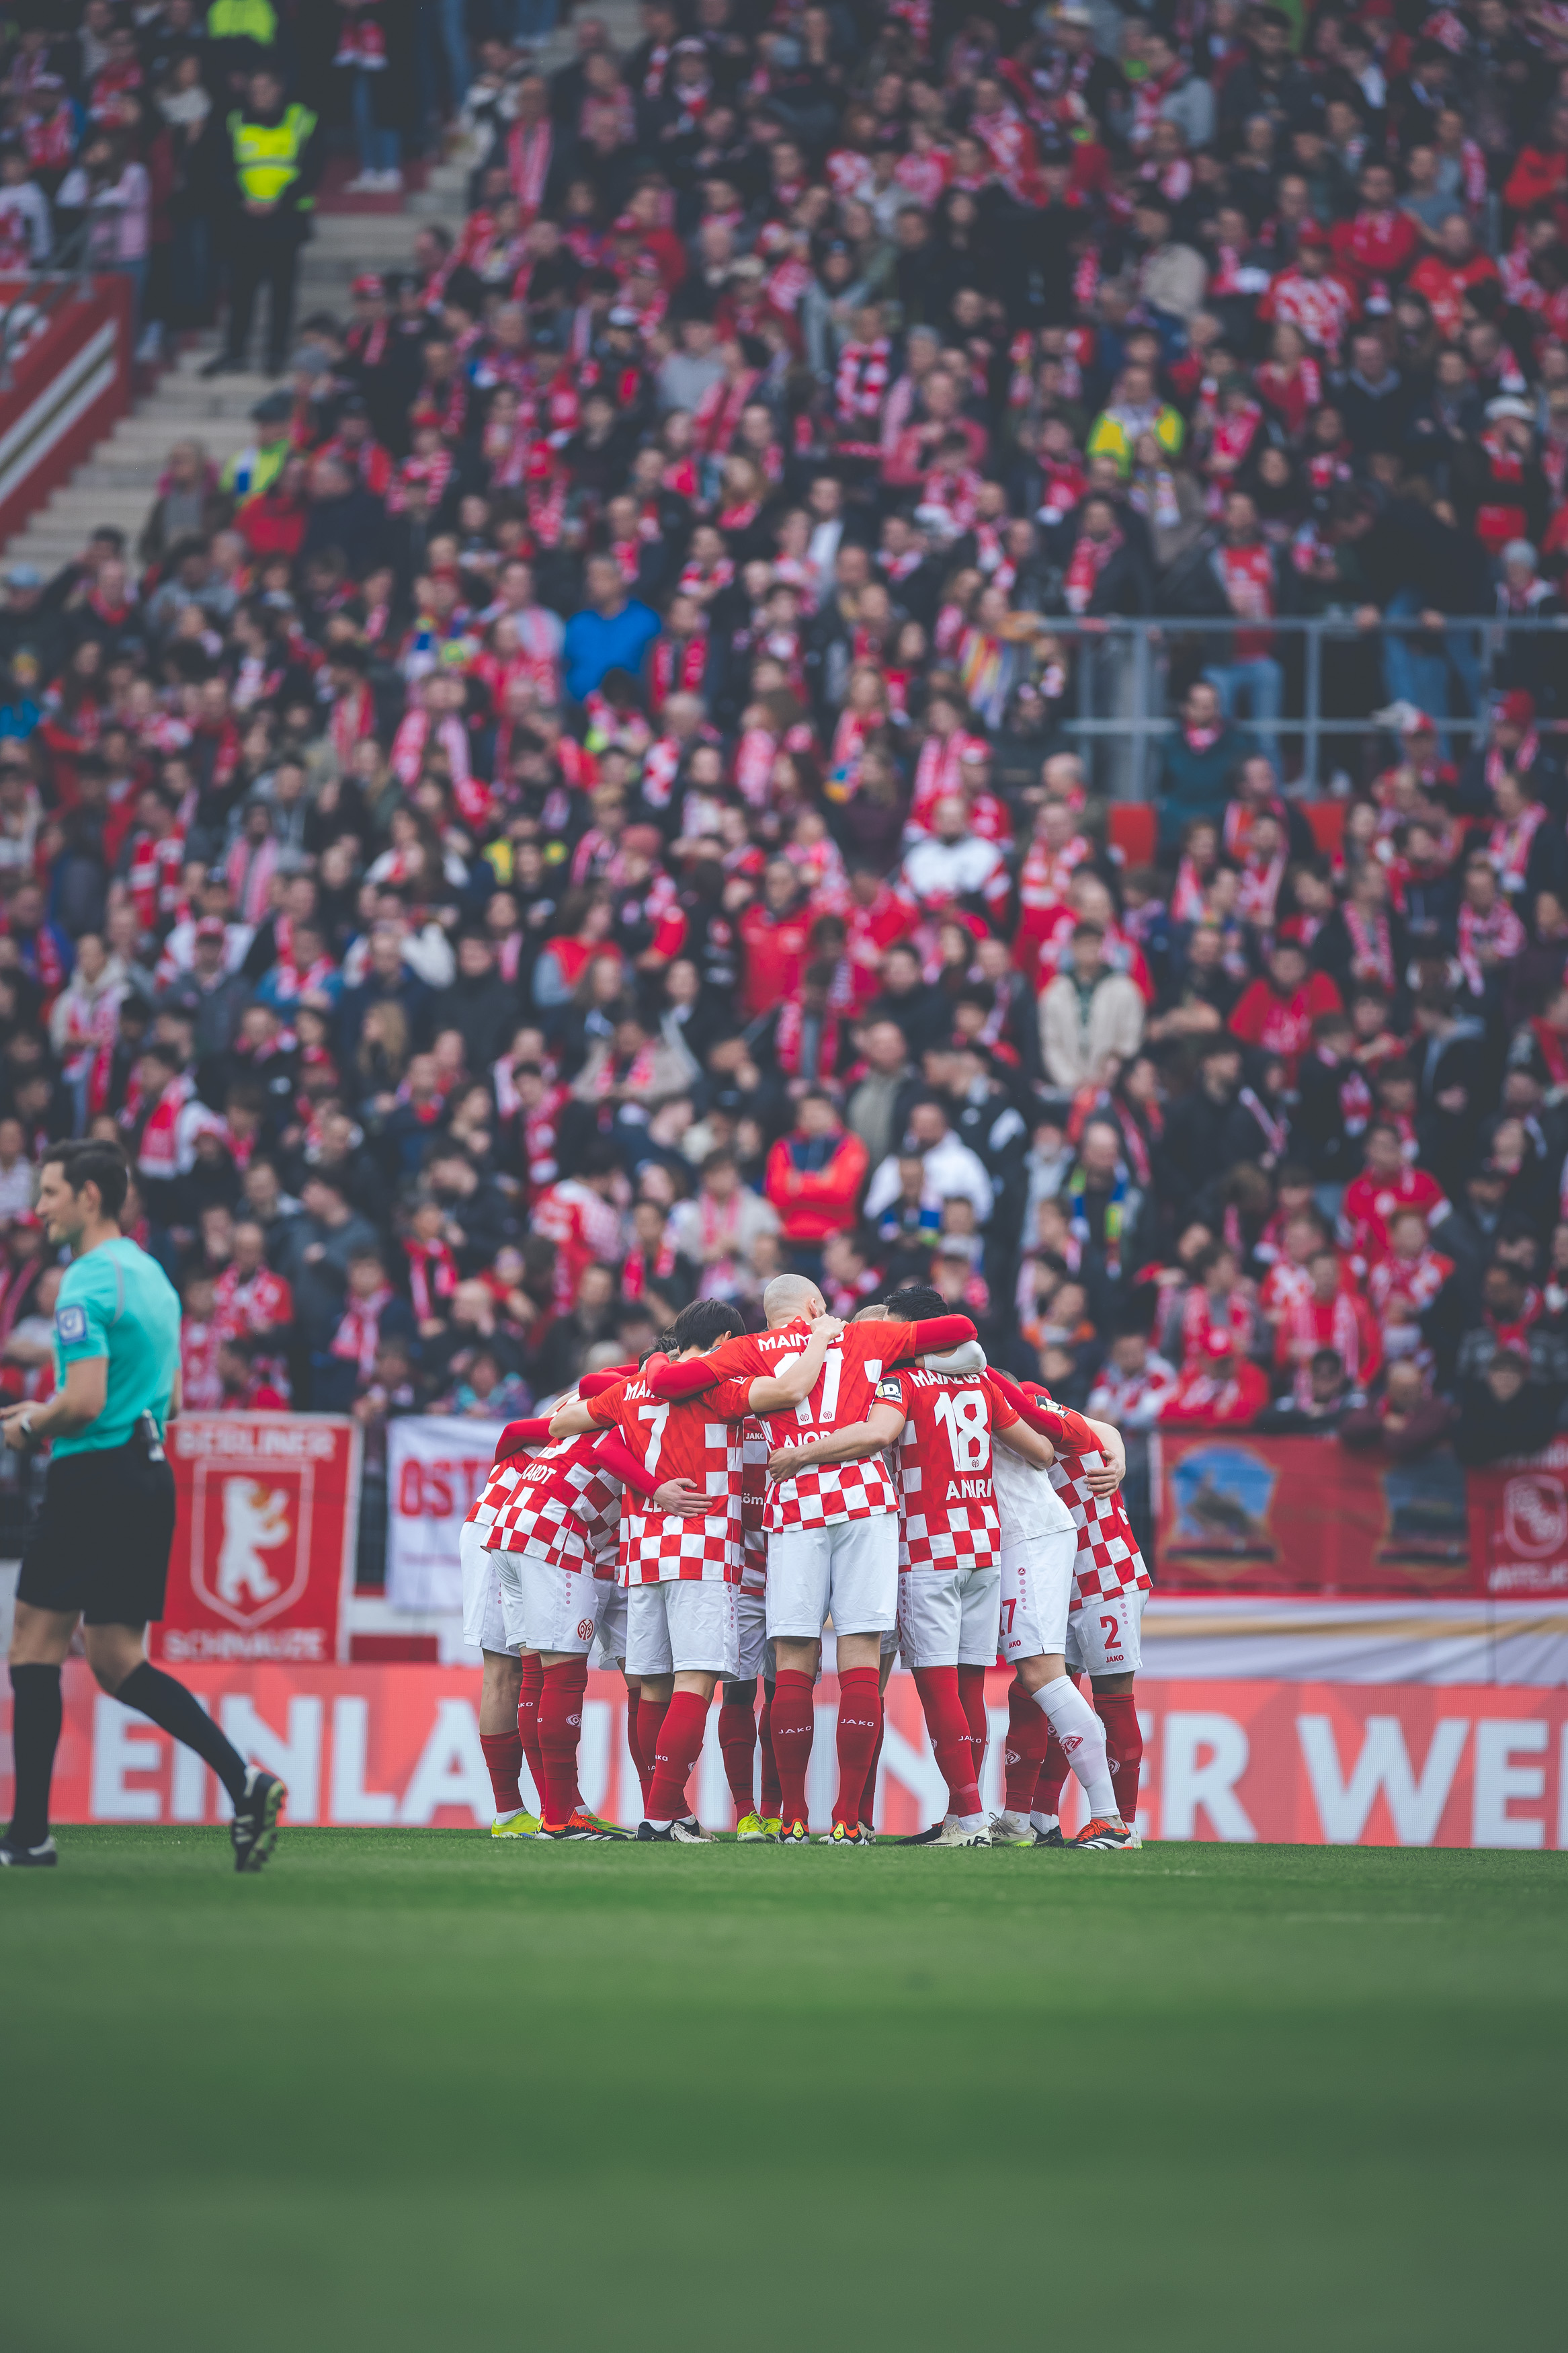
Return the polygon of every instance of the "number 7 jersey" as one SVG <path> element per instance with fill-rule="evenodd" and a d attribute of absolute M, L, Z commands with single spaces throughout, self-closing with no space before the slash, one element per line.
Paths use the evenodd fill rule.
<path fill-rule="evenodd" d="M 643 1375 L 606 1388 L 588 1403 L 589 1415 L 601 1426 L 616 1429 L 656 1487 L 670 1480 L 687 1479 L 710 1496 L 710 1509 L 704 1514 L 663 1513 L 623 1500 L 617 1577 L 624 1586 L 668 1581 L 740 1582 L 742 1564 L 742 1443 L 740 1424 L 726 1421 L 712 1409 L 708 1395 L 676 1403 L 657 1399 Z"/>

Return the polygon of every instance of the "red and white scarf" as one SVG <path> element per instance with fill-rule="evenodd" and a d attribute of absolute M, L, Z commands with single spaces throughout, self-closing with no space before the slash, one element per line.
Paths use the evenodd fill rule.
<path fill-rule="evenodd" d="M 1104 540 L 1097 541 L 1081 533 L 1073 549 L 1068 567 L 1064 587 L 1065 599 L 1070 612 L 1078 617 L 1087 613 L 1102 571 L 1123 543 L 1121 533 L 1113 530 Z"/>
<path fill-rule="evenodd" d="M 1541 802 L 1528 802 L 1514 818 L 1499 818 L 1489 830 L 1487 848 L 1489 859 L 1498 877 L 1500 889 L 1511 896 L 1524 891 L 1528 866 L 1534 838 L 1547 813 Z"/>
<path fill-rule="evenodd" d="M 1486 974 L 1481 960 L 1482 952 L 1491 949 L 1501 962 L 1519 956 L 1527 942 L 1523 923 L 1506 902 L 1500 900 L 1489 913 L 1482 914 L 1467 902 L 1460 905 L 1458 926 L 1458 961 L 1471 995 L 1478 997 L 1485 994 Z"/>
<path fill-rule="evenodd" d="M 456 1261 L 447 1244 L 443 1240 L 425 1241 L 412 1236 L 404 1240 L 403 1248 L 407 1261 L 411 1300 L 416 1318 L 422 1325 L 439 1317 L 441 1304 L 454 1296 L 458 1279 Z"/>
<path fill-rule="evenodd" d="M 364 1300 L 350 1301 L 331 1345 L 330 1354 L 338 1358 L 354 1363 L 362 1377 L 368 1377 L 374 1369 L 375 1356 L 379 1342 L 379 1320 L 395 1295 L 390 1285 L 384 1283 Z"/>

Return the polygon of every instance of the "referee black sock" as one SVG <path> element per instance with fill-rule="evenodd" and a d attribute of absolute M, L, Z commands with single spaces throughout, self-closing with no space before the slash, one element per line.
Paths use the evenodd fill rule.
<path fill-rule="evenodd" d="M 13 1693 L 13 1744 L 15 1766 L 15 1792 L 10 1833 L 15 1844 L 31 1847 L 40 1845 L 48 1835 L 48 1810 L 53 1765 L 63 1718 L 60 1667 L 54 1663 L 12 1663 L 9 1672 Z"/>
<path fill-rule="evenodd" d="M 143 1660 L 120 1685 L 114 1696 L 126 1705 L 136 1709 L 205 1760 L 237 1805 L 243 1793 L 247 1771 L 243 1759 L 190 1692 L 175 1679 Z"/>

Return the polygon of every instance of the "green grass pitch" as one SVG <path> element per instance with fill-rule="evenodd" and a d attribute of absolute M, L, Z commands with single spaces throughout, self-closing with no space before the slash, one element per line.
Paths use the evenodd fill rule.
<path fill-rule="evenodd" d="M 1086 2353 L 1372 2353 L 1559 2344 L 1568 2002 L 1568 1855 L 1163 1844 L 1131 1856 L 1016 1852 L 536 1849 L 468 1832 L 289 1832 L 263 1876 L 236 1878 L 221 1831 L 79 1829 L 62 1831 L 59 1872 L 0 1877 L 0 2109 L 5 2221 L 0 2336 L 9 2353 L 429 2353 L 623 2348 L 644 2353 L 838 2353 L 838 2348 L 1086 2348 Z"/>

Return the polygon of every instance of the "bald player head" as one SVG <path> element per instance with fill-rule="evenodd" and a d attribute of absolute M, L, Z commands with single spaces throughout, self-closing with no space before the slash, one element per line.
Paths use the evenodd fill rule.
<path fill-rule="evenodd" d="M 814 1321 L 826 1313 L 826 1301 L 818 1287 L 808 1279 L 792 1272 L 774 1277 L 766 1286 L 763 1297 L 764 1318 L 769 1328 L 776 1328 L 800 1317 Z"/>

